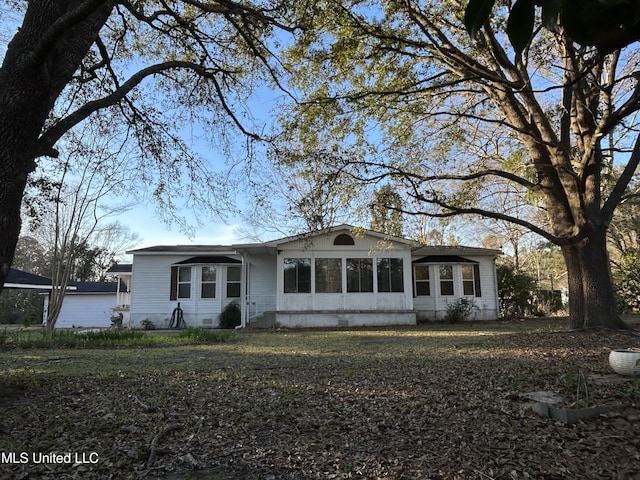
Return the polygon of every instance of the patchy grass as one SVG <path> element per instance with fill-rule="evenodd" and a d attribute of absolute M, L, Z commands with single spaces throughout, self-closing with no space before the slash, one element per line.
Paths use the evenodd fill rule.
<path fill-rule="evenodd" d="M 231 330 L 216 330 L 190 327 L 185 330 L 180 331 L 179 337 L 190 341 L 209 343 L 222 342 L 236 339 L 235 331 Z"/>
<path fill-rule="evenodd" d="M 639 473 L 640 422 L 637 408 L 567 427 L 531 413 L 517 395 L 525 391 L 552 390 L 570 397 L 587 385 L 590 403 L 640 402 L 639 381 L 612 376 L 606 359 L 611 348 L 640 347 L 640 337 L 624 332 L 568 332 L 562 320 L 500 322 L 376 329 L 239 332 L 235 342 L 204 343 L 198 334 L 185 334 L 190 344 L 156 343 L 157 348 L 128 347 L 19 349 L 0 350 L 0 393 L 4 404 L 0 428 L 0 452 L 97 452 L 98 463 L 41 465 L 32 462 L 4 466 L 3 478 L 160 478 L 179 480 L 190 478 L 222 479 L 431 478 L 451 479 L 524 478 L 636 478 Z"/>
<path fill-rule="evenodd" d="M 47 341 L 43 328 L 12 329 L 10 330 L 4 329 L 0 335 L 0 348 L 40 349 L 49 348 L 94 348 L 117 347 L 144 347 L 176 345 L 190 343 L 206 343 L 232 341 L 236 338 L 235 332 L 197 328 L 191 328 L 174 332 L 152 332 L 124 329 L 92 329 L 70 330 L 65 329 L 55 330 L 52 341 Z"/>

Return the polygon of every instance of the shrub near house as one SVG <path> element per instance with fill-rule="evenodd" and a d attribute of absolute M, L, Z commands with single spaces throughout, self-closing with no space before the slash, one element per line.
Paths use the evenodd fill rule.
<path fill-rule="evenodd" d="M 241 325 L 241 312 L 240 308 L 236 302 L 231 302 L 223 309 L 219 317 L 219 327 L 223 329 L 229 329 L 237 327 Z"/>
<path fill-rule="evenodd" d="M 535 278 L 517 270 L 513 265 L 507 264 L 497 266 L 497 277 L 500 307 L 501 316 L 504 318 L 523 318 L 536 315 L 538 311 L 534 297 L 534 293 L 536 289 Z"/>

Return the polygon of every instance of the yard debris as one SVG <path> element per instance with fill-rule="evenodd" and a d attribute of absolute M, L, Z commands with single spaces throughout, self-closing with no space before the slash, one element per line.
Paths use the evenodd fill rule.
<path fill-rule="evenodd" d="M 99 480 L 104 478 L 181 480 L 187 478 L 263 480 L 378 479 L 436 478 L 443 480 L 534 478 L 640 478 L 640 383 L 602 380 L 609 374 L 608 351 L 621 343 L 640 346 L 640 338 L 624 332 L 565 332 L 556 319 L 536 322 L 431 325 L 413 328 L 325 331 L 241 333 L 238 343 L 169 348 L 83 350 L 69 371 L 59 362 L 47 363 L 47 356 L 61 356 L 57 351 L 4 351 L 0 357 L 0 381 L 21 393 L 5 398 L 0 426 L 0 452 L 97 452 L 100 461 L 75 467 L 62 464 L 4 464 L 2 478 L 75 479 Z M 592 405 L 633 404 L 627 409 L 567 424 L 545 418 L 522 406 L 532 399 L 520 398 L 522 392 L 558 392 L 569 404 L 575 401 L 562 375 L 579 369 L 585 372 Z M 166 412 L 148 407 L 161 404 Z"/>
<path fill-rule="evenodd" d="M 182 425 L 173 424 L 166 427 L 156 434 L 153 438 L 150 444 L 149 449 L 150 453 L 147 462 L 147 466 L 151 466 L 155 462 L 158 449 L 158 445 L 161 439 L 172 431 L 180 429 Z"/>
<path fill-rule="evenodd" d="M 550 405 L 560 404 L 565 402 L 565 398 L 557 393 L 546 391 L 538 391 L 534 392 L 525 392 L 520 394 L 519 397 L 526 400 L 530 400 Z"/>
<path fill-rule="evenodd" d="M 141 406 L 144 412 L 149 413 L 155 412 L 157 409 L 148 405 L 140 400 L 140 398 L 136 395 L 131 395 L 131 398 L 140 406 Z"/>

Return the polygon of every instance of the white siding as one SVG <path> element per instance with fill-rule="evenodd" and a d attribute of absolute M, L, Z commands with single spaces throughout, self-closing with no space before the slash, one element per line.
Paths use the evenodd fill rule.
<path fill-rule="evenodd" d="M 276 294 L 277 296 L 276 283 L 277 274 L 276 265 L 276 259 L 275 255 L 254 255 L 248 256 L 246 260 L 247 264 L 246 268 L 248 277 L 247 284 L 247 317 L 250 321 L 265 312 L 276 310 Z"/>
<path fill-rule="evenodd" d="M 56 328 L 102 327 L 106 328 L 111 326 L 111 316 L 112 310 L 116 303 L 116 293 L 70 294 L 66 294 L 63 303 L 59 316 L 56 322 Z M 48 308 L 48 298 L 45 296 L 45 313 Z"/>
<path fill-rule="evenodd" d="M 144 320 L 150 321 L 158 328 L 166 328 L 169 324 L 171 313 L 178 303 L 170 301 L 171 275 L 171 265 L 184 259 L 182 256 L 150 256 L 134 255 L 132 270 L 131 305 L 130 318 L 132 327 L 138 328 Z M 182 304 L 183 309 L 189 306 Z"/>
<path fill-rule="evenodd" d="M 447 304 L 456 302 L 460 298 L 467 298 L 477 307 L 472 314 L 472 319 L 485 320 L 492 320 L 498 317 L 496 282 L 494 258 L 487 256 L 468 256 L 464 257 L 478 263 L 480 275 L 481 296 L 464 296 L 462 290 L 462 281 L 461 264 L 452 264 L 454 268 L 454 296 L 441 296 L 440 291 L 440 286 L 438 274 L 438 264 L 429 264 L 430 270 L 430 296 L 414 296 L 414 308 L 418 313 L 418 320 L 436 320 L 444 318 L 447 312 Z"/>
<path fill-rule="evenodd" d="M 200 298 L 201 272 L 202 265 L 184 265 L 191 267 L 191 297 L 171 300 L 171 266 L 193 256 L 163 255 L 135 255 L 132 270 L 131 314 L 131 327 L 137 328 L 141 327 L 143 321 L 148 320 L 157 328 L 168 328 L 171 320 L 172 313 L 179 303 L 183 313 L 186 325 L 190 327 L 216 327 L 218 323 L 218 318 L 224 304 L 229 303 L 225 298 L 226 284 L 225 266 L 217 265 L 216 284 L 216 298 Z"/>
<path fill-rule="evenodd" d="M 281 312 L 276 314 L 276 320 L 279 326 L 288 328 L 327 327 L 333 328 L 340 327 L 377 326 L 404 325 L 416 325 L 416 316 L 414 312 L 403 311 L 399 312 L 393 311 L 380 311 L 358 312 L 351 311 L 337 312 L 309 311 L 311 312 Z"/>

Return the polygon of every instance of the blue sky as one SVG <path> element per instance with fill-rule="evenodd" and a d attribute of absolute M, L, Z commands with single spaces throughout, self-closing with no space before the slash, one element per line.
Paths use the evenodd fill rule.
<path fill-rule="evenodd" d="M 155 205 L 144 206 L 140 205 L 118 217 L 118 221 L 129 227 L 131 231 L 137 233 L 140 237 L 140 241 L 132 248 L 137 248 L 156 245 L 201 244 L 213 245 L 239 243 L 244 241 L 238 230 L 243 226 L 240 222 L 235 223 L 231 222 L 229 224 L 212 222 L 195 227 L 195 235 L 191 237 L 180 230 L 178 226 L 165 224 L 155 215 Z M 197 220 L 191 212 L 185 214 L 190 223 L 195 224 Z"/>
<path fill-rule="evenodd" d="M 196 244 L 223 245 L 255 241 L 256 238 L 246 239 L 246 232 L 251 232 L 251 227 L 243 223 L 241 218 L 235 218 L 231 215 L 224 219 L 217 220 L 203 212 L 196 212 L 186 209 L 181 215 L 190 228 L 189 234 L 185 232 L 175 223 L 167 224 L 160 219 L 156 205 L 151 201 L 145 205 L 141 204 L 118 216 L 117 220 L 130 228 L 132 232 L 138 233 L 140 240 L 135 248 L 156 245 Z M 265 87 L 260 87 L 252 96 L 248 106 L 256 132 L 269 127 L 277 104 L 284 93 L 277 91 L 272 91 Z M 238 161 L 208 143 L 202 142 L 191 145 L 211 166 L 215 170 L 222 172 L 229 168 L 229 164 Z M 244 148 L 245 138 L 238 129 L 236 137 L 239 143 L 229 150 L 234 151 L 239 158 L 246 155 Z M 245 189 L 241 188 L 233 200 L 241 209 L 246 207 Z M 265 159 L 259 156 L 264 155 L 257 151 L 258 163 Z M 274 239 L 273 235 L 268 238 L 259 238 L 264 241 Z M 247 123 L 246 128 L 252 127 Z M 190 137 L 186 135 L 185 140 Z"/>

